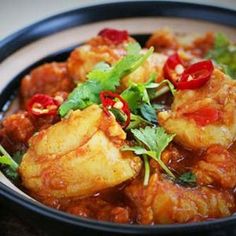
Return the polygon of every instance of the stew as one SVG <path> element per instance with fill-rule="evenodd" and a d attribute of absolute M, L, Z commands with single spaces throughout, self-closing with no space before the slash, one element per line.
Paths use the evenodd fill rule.
<path fill-rule="evenodd" d="M 119 223 L 138 224 L 160 224 L 185 223 L 210 220 L 231 215 L 236 212 L 235 192 L 236 184 L 236 147 L 235 143 L 236 133 L 236 84 L 231 61 L 222 65 L 217 53 L 220 49 L 219 39 L 228 42 L 223 44 L 225 56 L 232 58 L 235 51 L 224 48 L 236 46 L 220 34 L 207 33 L 194 38 L 187 35 L 174 33 L 166 29 L 160 29 L 152 34 L 142 49 L 139 43 L 124 30 L 106 28 L 83 45 L 73 50 L 65 62 L 46 63 L 35 68 L 21 80 L 18 98 L 20 102 L 17 109 L 8 111 L 1 122 L 0 133 L 0 167 L 3 173 L 27 194 L 46 205 L 78 216 Z"/>

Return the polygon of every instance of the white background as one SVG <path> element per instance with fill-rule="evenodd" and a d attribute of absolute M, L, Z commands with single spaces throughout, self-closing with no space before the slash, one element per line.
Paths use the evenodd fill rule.
<path fill-rule="evenodd" d="M 96 4 L 106 2 L 118 2 L 117 1 L 90 0 L 0 0 L 0 40 L 10 34 L 32 23 L 49 16 L 65 11 L 87 5 Z M 221 6 L 236 10 L 236 0 L 181 0 L 184 2 L 190 2 L 207 4 L 212 5 Z"/>

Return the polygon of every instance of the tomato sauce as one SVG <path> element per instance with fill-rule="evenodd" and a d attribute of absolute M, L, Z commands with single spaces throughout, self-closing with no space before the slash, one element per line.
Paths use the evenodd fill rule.
<path fill-rule="evenodd" d="M 172 142 L 162 153 L 161 159 L 174 174 L 178 179 L 183 173 L 192 172 L 198 174 L 203 182 L 196 182 L 194 186 L 186 186 L 182 183 L 167 177 L 157 162 L 153 160 L 149 160 L 150 168 L 150 181 L 148 186 L 143 186 L 144 169 L 141 170 L 138 176 L 119 185 L 96 193 L 92 196 L 85 196 L 82 198 L 54 198 L 49 195 L 42 197 L 26 189 L 22 185 L 18 186 L 25 192 L 37 200 L 53 208 L 67 212 L 77 216 L 118 223 L 141 224 L 178 223 L 200 221 L 231 215 L 236 209 L 235 205 L 236 189 L 230 186 L 230 182 L 236 180 L 233 164 L 236 158 L 236 143 L 233 143 L 228 149 L 217 146 L 211 147 L 207 150 L 197 150 L 186 149 L 178 143 Z M 26 110 L 27 104 L 35 91 L 44 92 L 52 96 L 61 96 L 62 100 L 65 100 L 69 93 L 75 86 L 68 74 L 64 63 L 51 63 L 54 65 L 47 64 L 35 69 L 35 70 L 25 77 L 21 87 L 21 95 L 16 98 L 5 114 L 0 131 L 0 142 L 12 156 L 17 151 L 26 151 L 28 147 L 28 140 L 36 133 L 47 128 L 60 121 L 60 117 L 57 115 L 42 116 L 36 117 Z M 165 52 L 170 49 L 174 50 L 180 47 L 173 39 L 173 35 L 165 32 L 165 37 L 161 34 L 152 37 L 146 45 L 153 45 Z M 208 41 L 205 37 L 194 42 L 195 46 L 191 49 L 195 54 L 200 55 L 212 45 L 212 36 Z M 164 95 L 152 101 L 160 106 L 159 112 L 164 110 L 169 110 L 173 101 L 173 97 L 169 92 Z M 50 176 L 54 173 L 49 173 L 45 170 L 42 177 L 44 184 L 52 184 L 54 189 L 66 188 L 64 183 L 57 178 L 54 182 L 50 181 Z M 105 133 L 108 132 L 109 116 L 105 120 L 101 128 Z M 199 51 L 195 50 L 201 41 L 208 43 Z M 226 170 L 227 177 L 224 181 L 224 167 Z M 160 45 L 156 45 L 157 39 L 161 39 Z M 42 163 L 47 157 L 39 159 Z M 219 169 L 215 168 L 214 164 L 219 165 Z M 129 141 L 130 134 L 128 131 L 127 136 Z M 40 79 L 42 83 L 35 83 Z M 33 78 L 33 80 L 27 79 L 29 77 Z M 208 159 L 212 160 L 208 164 Z M 59 169 L 59 166 L 57 171 L 64 171 Z"/>

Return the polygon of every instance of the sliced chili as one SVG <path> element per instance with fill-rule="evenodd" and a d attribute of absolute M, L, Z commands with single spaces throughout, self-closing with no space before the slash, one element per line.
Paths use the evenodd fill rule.
<path fill-rule="evenodd" d="M 181 90 L 188 89 L 196 89 L 202 87 L 210 78 L 213 72 L 214 68 L 213 64 L 212 64 L 211 60 L 206 60 L 204 61 L 198 62 L 194 64 L 193 64 L 184 71 L 182 75 L 180 80 L 177 85 L 177 88 Z"/>
<path fill-rule="evenodd" d="M 178 83 L 178 82 L 180 78 L 180 75 L 177 74 L 176 69 L 176 68 L 178 65 L 184 67 L 183 65 L 183 61 L 182 60 L 178 54 L 179 53 L 174 53 L 173 55 L 169 56 L 165 64 L 164 65 L 164 69 L 163 67 L 164 73 L 164 77 L 169 80 L 173 83 L 176 88 Z"/>
<path fill-rule="evenodd" d="M 59 104 L 54 98 L 45 94 L 35 94 L 29 101 L 27 105 L 27 109 L 29 113 L 35 115 L 35 116 L 50 115 L 56 115 L 58 110 Z"/>
<path fill-rule="evenodd" d="M 110 28 L 106 28 L 102 30 L 97 34 L 103 37 L 104 38 L 108 39 L 113 42 L 111 43 L 118 44 L 119 44 L 123 42 L 128 39 L 128 35 L 129 36 L 127 31 L 126 30 L 122 31 L 123 30 L 118 30 Z"/>
<path fill-rule="evenodd" d="M 214 67 L 211 60 L 207 60 L 195 63 L 186 68 L 185 67 L 183 62 L 177 53 L 175 53 L 168 58 L 165 64 L 163 69 L 165 78 L 171 81 L 177 89 L 181 90 L 190 89 L 196 89 L 202 87 L 210 78 L 213 72 L 214 68 Z"/>
<path fill-rule="evenodd" d="M 111 115 L 109 111 L 109 109 L 114 108 L 118 102 L 121 102 L 121 106 L 119 106 L 119 110 L 121 110 L 126 116 L 126 120 L 124 124 L 121 124 L 122 127 L 125 128 L 129 125 L 130 121 L 130 112 L 128 104 L 119 94 L 111 92 L 112 91 L 104 91 L 100 93 L 100 99 L 102 103 L 104 112 L 109 116 Z"/>
<path fill-rule="evenodd" d="M 183 115 L 194 120 L 197 124 L 201 126 L 205 126 L 214 122 L 218 121 L 220 117 L 219 115 L 219 111 L 215 108 L 211 107 L 203 107 L 196 111 L 190 113 L 186 113 Z"/>

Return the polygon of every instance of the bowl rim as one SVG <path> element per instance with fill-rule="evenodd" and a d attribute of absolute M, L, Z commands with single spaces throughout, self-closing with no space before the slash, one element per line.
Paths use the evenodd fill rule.
<path fill-rule="evenodd" d="M 47 206 L 39 202 L 30 199 L 24 196 L 19 197 L 18 193 L 4 185 L 5 184 L 0 183 L 0 195 L 29 210 L 35 212 L 48 218 L 51 218 L 60 222 L 69 224 L 75 226 L 83 227 L 89 229 L 104 231 L 108 232 L 123 233 L 147 234 L 162 233 L 180 233 L 192 230 L 196 231 L 213 228 L 215 226 L 219 227 L 219 225 L 223 224 L 228 225 L 235 224 L 236 220 L 236 216 L 234 215 L 210 221 L 197 222 L 184 224 L 163 224 L 149 225 L 127 224 L 119 224 L 111 222 L 104 221 L 100 221 L 93 219 L 80 217 L 61 211 L 55 209 Z"/>
<path fill-rule="evenodd" d="M 20 48 L 30 43 L 43 37 L 57 32 L 77 26 L 99 21 L 118 18 L 125 18 L 118 15 L 115 18 L 109 14 L 98 19 L 98 16 L 88 18 L 85 14 L 89 14 L 90 16 L 97 11 L 103 11 L 106 9 L 121 7 L 129 8 L 133 7 L 133 3 L 139 9 L 150 6 L 155 7 L 155 11 L 147 14 L 139 15 L 136 9 L 132 11 L 133 16 L 125 15 L 126 17 L 143 16 L 149 17 L 152 16 L 156 16 L 159 12 L 161 16 L 170 17 L 181 17 L 200 20 L 206 20 L 212 22 L 236 27 L 236 11 L 230 9 L 209 5 L 183 2 L 179 1 L 156 1 L 152 0 L 148 1 L 143 0 L 135 2 L 131 1 L 112 2 L 112 3 L 93 4 L 64 12 L 58 14 L 44 19 L 22 29 L 0 41 L 0 62 L 5 59 Z M 236 215 L 231 216 L 210 221 L 199 222 L 195 223 L 181 224 L 151 225 L 141 225 L 119 224 L 74 216 L 70 214 L 51 208 L 27 198 L 11 189 L 7 186 L 0 182 L 0 196 L 16 203 L 27 209 L 38 213 L 52 219 L 62 222 L 81 227 L 92 229 L 112 232 L 141 234 L 164 233 L 174 233 L 188 231 L 192 230 L 197 231 L 221 225 L 228 225 L 236 222 Z M 58 24 L 51 31 L 51 27 L 57 20 L 62 24 Z M 3 90 L 4 91 L 8 89 L 9 85 L 14 80 L 11 80 Z M 200 14 L 192 15 L 193 12 L 205 13 L 202 15 Z M 168 13 L 171 8 L 172 11 Z M 189 10 L 187 13 L 185 9 Z M 215 18 L 212 16 L 219 16 Z"/>
<path fill-rule="evenodd" d="M 236 27 L 236 19 L 235 21 L 236 10 L 208 4 L 195 3 L 189 2 L 181 2 L 181 0 L 139 0 L 135 1 L 128 0 L 124 0 L 117 2 L 110 2 L 108 0 L 95 4 L 90 4 L 81 7 L 56 14 L 35 22 L 7 36 L 0 41 L 0 63 L 6 58 L 22 47 L 34 41 L 55 33 L 80 25 L 112 19 L 119 18 L 125 18 L 120 16 L 120 12 L 118 11 L 112 12 L 118 14 L 115 18 L 108 14 L 98 15 L 96 11 L 104 10 L 104 8 L 109 8 L 124 6 L 132 9 L 131 15 L 124 14 L 126 18 L 134 17 L 134 15 L 139 17 L 146 16 L 146 17 L 157 16 L 155 11 L 150 11 L 148 14 L 135 11 L 138 6 L 141 11 L 144 6 L 155 4 L 161 8 L 157 9 L 161 16 L 186 18 L 200 20 L 204 20 L 229 26 Z M 89 16 L 94 16 L 93 18 L 79 17 L 88 12 Z M 189 10 L 197 11 L 202 14 L 196 14 L 189 13 Z M 172 11 L 167 14 L 166 10 L 169 10 L 174 7 L 174 11 Z M 55 24 L 55 21 L 60 21 L 60 24 Z M 215 15 L 213 16 L 208 14 L 210 13 Z M 187 8 L 188 12 L 183 9 Z M 135 8 L 133 8 L 133 4 L 135 4 Z M 38 28 L 36 32 L 33 30 Z M 68 19 L 72 17 L 72 20 Z"/>

